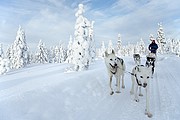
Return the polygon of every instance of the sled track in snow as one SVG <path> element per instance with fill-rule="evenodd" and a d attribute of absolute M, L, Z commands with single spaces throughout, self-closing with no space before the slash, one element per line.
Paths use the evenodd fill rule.
<path fill-rule="evenodd" d="M 175 103 L 179 103 L 180 101 L 179 102 L 180 95 L 179 90 L 180 92 L 180 86 L 178 80 L 173 72 L 173 67 L 176 67 L 174 66 L 167 66 L 167 64 L 168 60 L 162 58 L 157 64 L 156 70 L 155 77 L 153 80 L 153 84 L 151 89 L 155 89 L 152 91 L 154 91 L 153 95 L 155 100 L 154 102 L 155 106 L 155 112 L 159 112 L 158 111 L 161 113 L 157 113 L 157 114 L 161 115 L 156 117 L 159 117 L 164 120 L 171 119 L 175 119 L 177 118 L 175 117 L 180 115 L 178 108 L 180 108 L 180 105 Z M 158 107 L 160 108 L 157 108 Z"/>

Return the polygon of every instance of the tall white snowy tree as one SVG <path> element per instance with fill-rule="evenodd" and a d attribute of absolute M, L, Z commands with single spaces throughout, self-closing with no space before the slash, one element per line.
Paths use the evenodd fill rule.
<path fill-rule="evenodd" d="M 154 38 L 153 34 L 150 34 L 149 39 L 150 37 L 150 42 L 151 42 L 156 39 Z"/>
<path fill-rule="evenodd" d="M 68 63 L 72 63 L 73 59 L 73 48 L 72 50 L 73 46 L 72 36 L 70 34 L 70 37 L 67 49 L 67 57 L 66 62 Z"/>
<path fill-rule="evenodd" d="M 60 50 L 58 46 L 55 46 L 54 50 L 53 51 L 53 55 L 54 53 L 53 58 L 53 63 L 60 63 Z"/>
<path fill-rule="evenodd" d="M 18 29 L 16 38 L 13 45 L 11 46 L 10 51 L 10 52 L 12 56 L 10 56 L 11 64 L 13 65 L 10 67 L 17 69 L 23 67 L 24 67 L 28 64 L 29 60 L 29 56 L 28 47 L 26 41 L 26 37 L 25 32 L 21 27 L 20 25 L 19 28 L 20 29 Z"/>
<path fill-rule="evenodd" d="M 117 53 L 118 55 L 122 55 L 123 54 L 122 51 L 123 47 L 122 46 L 121 34 L 118 34 L 117 45 Z"/>
<path fill-rule="evenodd" d="M 92 56 L 91 56 L 93 52 L 91 52 L 93 48 L 94 44 L 93 46 L 94 39 L 93 41 L 93 23 L 94 22 L 90 23 L 87 18 L 83 16 L 84 11 L 85 12 L 83 4 L 79 4 L 79 6 L 78 10 L 75 15 L 77 17 L 75 25 L 74 39 L 73 46 L 73 59 L 74 69 L 77 71 L 85 70 L 88 69 L 90 63 L 92 59 Z"/>
<path fill-rule="evenodd" d="M 102 41 L 101 46 L 100 53 L 100 57 L 104 58 L 105 57 L 105 53 L 106 49 L 104 41 Z"/>
<path fill-rule="evenodd" d="M 114 50 L 113 44 L 111 40 L 109 40 L 108 47 L 107 48 L 107 52 L 109 53 L 113 52 L 111 51 Z"/>
<path fill-rule="evenodd" d="M 94 21 L 92 21 L 89 28 L 89 37 L 88 35 L 89 39 L 89 45 L 90 43 L 89 48 L 90 53 L 91 61 L 95 61 L 94 60 L 96 56 L 96 51 L 95 46 L 94 35 L 93 31 L 94 25 Z"/>
<path fill-rule="evenodd" d="M 145 54 L 146 50 L 145 44 L 142 38 L 141 37 L 139 44 L 138 43 L 139 48 L 139 52 L 141 55 Z"/>
<path fill-rule="evenodd" d="M 157 31 L 157 39 L 156 39 L 158 43 L 159 49 L 157 50 L 161 53 L 164 53 L 165 51 L 165 47 L 166 41 L 165 40 L 165 36 L 162 25 L 161 23 L 158 23 L 158 27 L 159 27 Z"/>
<path fill-rule="evenodd" d="M 118 52 L 122 47 L 122 45 L 121 34 L 118 34 L 117 47 Z"/>
<path fill-rule="evenodd" d="M 40 40 L 38 46 L 38 51 L 36 53 L 35 58 L 35 62 L 38 63 L 48 63 L 49 61 L 48 55 L 48 51 L 46 47 L 42 41 L 43 40 Z"/>
<path fill-rule="evenodd" d="M 4 74 L 9 71 L 10 67 L 9 69 L 9 60 L 5 58 L 3 50 L 3 46 L 4 45 L 0 44 L 0 75 Z"/>
<path fill-rule="evenodd" d="M 4 58 L 3 46 L 0 42 L 0 58 Z"/>

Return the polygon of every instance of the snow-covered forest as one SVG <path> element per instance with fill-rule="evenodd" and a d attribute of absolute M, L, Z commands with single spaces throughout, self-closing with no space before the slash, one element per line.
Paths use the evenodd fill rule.
<path fill-rule="evenodd" d="M 162 23 L 158 23 L 157 35 L 150 34 L 148 42 L 140 38 L 136 44 L 128 43 L 127 45 L 123 45 L 123 39 L 121 39 L 121 34 L 118 34 L 116 40 L 113 40 L 117 44 L 113 44 L 112 40 L 109 40 L 108 46 L 107 44 L 106 46 L 104 41 L 101 41 L 101 46 L 96 48 L 95 44 L 96 40 L 95 41 L 93 29 L 95 21 L 89 21 L 84 15 L 84 8 L 83 4 L 79 4 L 77 12 L 75 14 L 76 20 L 74 28 L 74 36 L 70 35 L 69 40 L 69 44 L 65 46 L 61 43 L 58 45 L 51 46 L 50 48 L 47 48 L 45 43 L 41 39 L 37 44 L 36 51 L 31 50 L 28 45 L 28 41 L 26 38 L 26 33 L 20 25 L 17 31 L 15 40 L 12 44 L 8 46 L 7 50 L 3 49 L 3 44 L 0 44 L 0 74 L 4 74 L 8 71 L 25 67 L 28 65 L 33 64 L 57 63 L 70 63 L 74 64 L 74 67 L 69 69 L 76 71 L 79 71 L 88 69 L 89 65 L 93 62 L 95 58 L 103 58 L 105 50 L 111 51 L 113 48 L 118 56 L 132 56 L 132 54 L 137 53 L 142 54 L 140 55 L 145 55 L 149 52 L 148 48 L 148 44 L 144 43 L 149 43 L 155 39 L 159 46 L 158 53 L 163 54 L 175 54 L 180 56 L 180 40 L 172 38 L 166 38 L 163 27 Z"/>

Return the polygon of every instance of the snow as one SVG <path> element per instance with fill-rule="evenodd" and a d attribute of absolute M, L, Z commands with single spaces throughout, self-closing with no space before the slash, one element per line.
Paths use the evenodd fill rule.
<path fill-rule="evenodd" d="M 13 71 L 8 72 L 4 75 L 0 75 L 0 120 L 150 120 L 179 120 L 180 112 L 180 82 L 179 80 L 180 76 L 179 72 L 180 64 L 180 58 L 173 55 L 158 55 L 158 59 L 156 64 L 155 73 L 150 83 L 150 110 L 153 114 L 153 118 L 149 118 L 144 114 L 145 106 L 145 93 L 138 103 L 134 101 L 134 96 L 130 94 L 131 83 L 130 74 L 126 73 L 125 76 L 125 84 L 126 88 L 119 94 L 110 95 L 109 82 L 104 60 L 97 60 L 89 66 L 89 70 L 76 72 L 66 72 L 66 70 L 71 64 L 64 63 L 54 64 L 49 64 L 33 65 Z M 127 56 L 122 58 L 125 60 L 127 71 L 131 71 L 135 64 L 132 57 Z M 145 55 L 142 58 L 142 63 L 145 63 Z M 113 78 L 113 79 L 115 83 L 115 78 Z"/>

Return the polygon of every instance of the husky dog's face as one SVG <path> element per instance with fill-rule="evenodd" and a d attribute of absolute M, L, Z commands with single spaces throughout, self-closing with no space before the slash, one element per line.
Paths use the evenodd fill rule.
<path fill-rule="evenodd" d="M 151 59 L 148 61 L 150 65 L 152 65 L 154 61 L 154 60 Z"/>
<path fill-rule="evenodd" d="M 105 52 L 105 60 L 107 67 L 108 65 L 110 69 L 113 70 L 117 68 L 117 62 L 118 60 L 116 56 L 115 57 L 115 53 L 113 49 L 112 52 L 113 53 L 107 54 L 109 53 Z"/>
<path fill-rule="evenodd" d="M 153 65 L 153 64 L 155 61 L 155 59 L 154 58 L 150 58 L 147 60 L 148 66 Z"/>
<path fill-rule="evenodd" d="M 142 87 L 146 88 L 147 84 L 148 86 L 148 81 L 149 81 L 151 76 L 151 72 L 152 68 L 151 67 L 147 68 L 149 67 L 138 67 L 138 69 L 136 75 L 137 78 L 139 83 L 143 86 Z"/>

